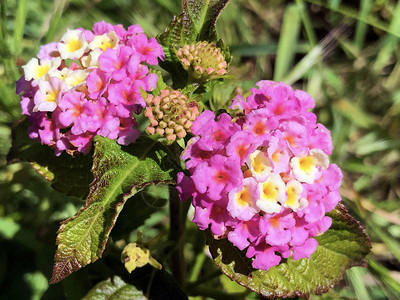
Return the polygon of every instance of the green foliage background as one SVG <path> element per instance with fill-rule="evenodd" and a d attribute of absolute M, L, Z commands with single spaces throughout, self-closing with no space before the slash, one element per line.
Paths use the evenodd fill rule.
<path fill-rule="evenodd" d="M 400 299 L 400 293 L 400 81 L 400 1 L 384 0 L 341 1 L 295 0 L 231 0 L 219 20 L 217 27 L 219 35 L 230 48 L 233 57 L 231 73 L 237 79 L 228 81 L 207 95 L 210 107 L 215 110 L 226 107 L 231 94 L 247 89 L 260 79 L 271 79 L 288 83 L 311 94 L 317 103 L 315 111 L 320 121 L 331 130 L 335 148 L 332 160 L 341 167 L 345 175 L 341 191 L 344 202 L 352 214 L 363 224 L 373 241 L 372 253 L 368 258 L 368 268 L 353 268 L 347 271 L 345 280 L 325 295 L 311 297 L 326 299 L 348 298 L 361 299 Z M 163 31 L 173 16 L 181 11 L 180 0 L 54 0 L 0 0 L 0 299 L 81 299 L 98 282 L 112 276 L 123 243 L 135 241 L 136 227 L 141 225 L 145 241 L 164 233 L 159 243 L 167 240 L 168 224 L 168 210 L 165 204 L 168 193 L 168 187 L 152 187 L 137 194 L 134 201 L 128 201 L 118 220 L 102 259 L 72 275 L 57 285 L 49 285 L 55 249 L 56 232 L 61 220 L 73 216 L 84 203 L 81 199 L 65 196 L 55 191 L 27 163 L 6 165 L 6 156 L 11 143 L 11 126 L 20 116 L 19 98 L 15 94 L 15 82 L 21 74 L 21 66 L 38 53 L 40 45 L 60 38 L 66 29 L 80 27 L 91 28 L 94 23 L 101 20 L 126 26 L 136 23 L 140 24 L 148 36 L 155 36 Z M 204 235 L 189 220 L 185 249 L 189 282 L 184 291 L 193 297 L 223 299 L 258 299 L 257 295 L 250 293 L 221 274 L 203 252 Z M 130 219 L 129 210 L 143 211 L 142 219 Z M 155 249 L 155 258 L 164 249 Z"/>

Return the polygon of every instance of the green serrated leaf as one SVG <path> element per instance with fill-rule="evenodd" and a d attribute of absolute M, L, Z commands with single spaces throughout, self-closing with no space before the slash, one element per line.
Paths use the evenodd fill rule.
<path fill-rule="evenodd" d="M 36 171 L 47 180 L 51 182 L 51 186 L 56 190 L 66 194 L 67 195 L 85 198 L 89 192 L 89 185 L 93 180 L 93 176 L 90 170 L 92 166 L 92 159 L 91 154 L 74 156 L 64 153 L 57 157 L 51 148 L 31 140 L 28 135 L 28 129 L 31 124 L 27 118 L 22 118 L 13 129 L 13 139 L 12 146 L 8 154 L 7 159 L 8 163 L 21 162 L 25 161 L 30 162 Z"/>
<path fill-rule="evenodd" d="M 137 300 L 145 300 L 146 298 L 141 291 L 137 290 L 134 286 L 126 283 L 120 278 L 116 276 L 112 279 L 113 280 L 109 279 L 102 281 L 95 285 L 83 299 L 84 300 L 125 300 L 123 299 L 130 300 L 134 299 Z"/>
<path fill-rule="evenodd" d="M 171 155 L 163 145 L 146 137 L 139 138 L 135 143 L 128 146 L 120 146 L 114 141 L 97 135 L 92 169 L 94 180 L 90 187 L 90 192 L 86 200 L 86 205 L 72 218 L 61 223 L 56 242 L 58 246 L 55 256 L 53 275 L 49 283 L 57 283 L 73 272 L 97 260 L 102 255 L 111 230 L 126 200 L 142 188 L 148 185 L 161 183 L 170 184 L 174 183 L 179 166 L 171 159 Z"/>
<path fill-rule="evenodd" d="M 233 280 L 255 292 L 268 298 L 285 297 L 305 297 L 312 293 L 320 294 L 326 291 L 341 280 L 346 270 L 353 266 L 366 266 L 365 256 L 370 252 L 371 244 L 368 236 L 358 222 L 348 214 L 343 205 L 339 204 L 332 212 L 328 213 L 333 222 L 331 228 L 322 235 L 316 238 L 319 244 L 316 251 L 312 255 L 310 259 L 305 258 L 295 261 L 290 258 L 266 271 L 252 268 L 251 259 L 247 258 L 244 253 L 230 243 L 227 239 L 215 240 L 208 230 L 205 234 L 215 263 L 221 270 L 225 274 Z"/>
<path fill-rule="evenodd" d="M 222 41 L 218 39 L 215 25 L 218 17 L 222 10 L 230 0 L 183 0 L 183 12 L 172 20 L 163 34 L 159 35 L 157 38 L 163 48 L 166 59 L 159 64 L 172 75 L 175 88 L 181 88 L 186 85 L 187 75 L 175 53 L 175 49 L 180 46 L 193 43 L 199 41 L 215 42 L 222 51 L 228 64 L 231 58 L 229 51 L 224 45 Z"/>

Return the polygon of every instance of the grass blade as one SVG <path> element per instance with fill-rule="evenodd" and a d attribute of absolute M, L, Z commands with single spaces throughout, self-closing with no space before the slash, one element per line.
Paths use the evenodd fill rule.
<path fill-rule="evenodd" d="M 362 278 L 364 273 L 362 268 L 356 267 L 349 269 L 346 273 L 347 277 L 351 284 L 354 290 L 357 297 L 357 299 L 370 300 L 369 294 L 367 289 L 364 283 Z"/>
<path fill-rule="evenodd" d="M 336 7 L 337 6 L 330 6 L 326 3 L 324 1 L 318 0 L 305 0 L 308 2 L 324 7 L 348 17 L 362 21 L 371 26 L 379 29 L 386 32 L 398 37 L 400 37 L 400 33 L 395 31 L 386 24 L 378 19 L 370 15 L 364 19 L 365 18 L 361 19 L 357 10 L 354 9 L 346 6 L 341 5 Z"/>
<path fill-rule="evenodd" d="M 305 8 L 303 0 L 296 0 L 296 2 L 300 10 L 301 18 L 304 25 L 305 31 L 308 39 L 311 45 L 311 46 L 315 46 L 317 43 L 317 38 L 315 32 L 314 32 L 311 20 L 307 10 Z"/>
<path fill-rule="evenodd" d="M 362 0 L 360 6 L 360 18 L 357 23 L 356 28 L 354 41 L 358 49 L 362 49 L 364 44 L 366 34 L 368 25 L 363 21 L 361 20 L 365 20 L 367 18 L 371 11 L 372 5 L 373 0 Z"/>
<path fill-rule="evenodd" d="M 369 257 L 367 257 L 368 267 L 369 271 L 373 274 L 386 286 L 391 290 L 393 294 L 398 295 L 400 295 L 400 283 L 395 280 L 390 274 L 387 268 L 386 268 L 375 260 Z"/>
<path fill-rule="evenodd" d="M 400 1 L 399 1 L 393 13 L 393 18 L 390 25 L 389 30 L 393 35 L 391 36 L 389 35 L 385 37 L 384 41 L 375 63 L 373 67 L 374 70 L 379 71 L 388 64 L 394 50 L 397 49 L 397 42 L 400 35 Z"/>
<path fill-rule="evenodd" d="M 301 24 L 300 11 L 298 5 L 289 5 L 286 9 L 284 14 L 278 46 L 277 53 L 275 69 L 274 74 L 274 81 L 281 81 L 287 73 L 294 59 L 296 47 L 293 46 L 298 44 L 298 38 Z"/>
<path fill-rule="evenodd" d="M 13 48 L 15 56 L 19 55 L 22 51 L 22 45 L 23 33 L 26 20 L 26 15 L 27 11 L 26 4 L 26 0 L 19 0 L 16 15 L 15 25 L 14 38 L 14 43 Z"/>

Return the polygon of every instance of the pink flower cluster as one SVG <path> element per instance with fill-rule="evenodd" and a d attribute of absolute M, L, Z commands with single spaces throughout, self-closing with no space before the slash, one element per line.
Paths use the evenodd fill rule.
<path fill-rule="evenodd" d="M 332 150 L 332 143 L 329 131 L 321 124 L 316 123 L 316 116 L 308 110 L 314 107 L 314 100 L 306 93 L 299 90 L 294 91 L 290 86 L 270 81 L 259 81 L 246 100 L 239 96 L 235 98 L 231 108 L 243 111 L 243 117 L 232 119 L 230 115 L 224 113 L 216 117 L 212 111 L 205 111 L 197 118 L 192 127 L 193 136 L 181 157 L 185 161 L 190 177 L 179 172 L 177 189 L 183 201 L 192 196 L 195 210 L 193 221 L 203 230 L 209 228 L 216 238 L 226 238 L 240 250 L 246 250 L 246 256 L 252 259 L 253 268 L 266 270 L 280 263 L 281 259 L 291 256 L 295 260 L 311 256 L 318 244 L 314 237 L 326 231 L 330 226 L 332 221 L 325 213 L 331 211 L 341 199 L 338 190 L 341 183 L 342 173 L 335 164 L 330 164 L 328 156 Z"/>
<path fill-rule="evenodd" d="M 73 154 L 77 152 L 88 153 L 91 147 L 91 141 L 96 134 L 117 140 L 119 144 L 126 145 L 135 141 L 140 134 L 136 127 L 137 123 L 132 113 L 139 113 L 145 104 L 139 89 L 150 91 L 156 87 L 157 75 L 149 72 L 147 64 L 156 65 L 159 58 L 163 58 L 162 48 L 154 38 L 148 39 L 139 25 L 132 25 L 126 31 L 121 24 L 114 26 L 103 21 L 93 25 L 93 31 L 81 29 L 69 30 L 64 34 L 59 42 L 55 42 L 42 46 L 37 58 L 32 58 L 23 68 L 25 73 L 17 83 L 17 94 L 23 93 L 21 104 L 23 114 L 27 115 L 32 124 L 29 129 L 30 138 L 52 147 L 58 156 L 63 151 Z"/>

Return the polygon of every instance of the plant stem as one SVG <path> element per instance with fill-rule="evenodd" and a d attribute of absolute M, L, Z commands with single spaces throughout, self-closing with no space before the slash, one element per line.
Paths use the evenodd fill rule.
<path fill-rule="evenodd" d="M 182 210 L 182 203 L 179 201 L 176 189 L 172 187 L 169 192 L 170 196 L 169 204 L 170 222 L 170 231 L 169 240 L 175 244 L 171 252 L 172 272 L 175 278 L 180 285 L 182 285 L 185 277 L 185 269 L 183 253 L 183 245 L 184 223 L 181 218 Z"/>
<path fill-rule="evenodd" d="M 169 241 L 174 244 L 173 249 L 171 249 L 171 254 L 172 272 L 174 276 L 178 283 L 182 286 L 186 275 L 186 269 L 183 252 L 184 240 L 184 236 L 186 216 L 187 210 L 182 208 L 184 207 L 178 197 L 177 191 L 174 187 L 170 187 L 169 192 L 169 204 L 170 222 L 170 226 Z M 178 144 L 174 143 L 169 147 L 176 160 L 176 161 L 180 161 L 180 148 Z"/>

